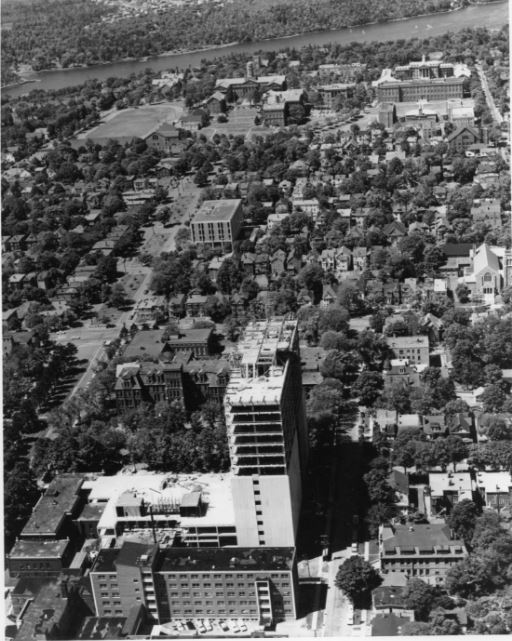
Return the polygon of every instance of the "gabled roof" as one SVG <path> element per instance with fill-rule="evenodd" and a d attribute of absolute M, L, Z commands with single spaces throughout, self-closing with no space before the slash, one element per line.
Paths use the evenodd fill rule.
<path fill-rule="evenodd" d="M 485 269 L 491 269 L 498 272 L 500 268 L 499 260 L 495 253 L 490 248 L 485 242 L 476 250 L 473 260 L 474 271 L 475 275 Z"/>
<path fill-rule="evenodd" d="M 469 131 L 476 139 L 478 139 L 478 135 L 477 131 L 473 128 L 469 126 L 462 126 L 454 130 L 451 134 L 447 136 L 447 142 L 450 142 L 456 138 L 460 135 L 465 131 Z"/>

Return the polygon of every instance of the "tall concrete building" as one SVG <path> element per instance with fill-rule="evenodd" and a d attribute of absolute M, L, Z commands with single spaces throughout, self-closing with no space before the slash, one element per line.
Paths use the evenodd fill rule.
<path fill-rule="evenodd" d="M 297 531 L 302 495 L 302 479 L 307 457 L 307 434 L 302 390 L 297 320 L 276 319 L 250 323 L 239 345 L 239 357 L 232 371 L 224 402 L 232 469 L 232 493 L 238 546 L 294 546 Z"/>

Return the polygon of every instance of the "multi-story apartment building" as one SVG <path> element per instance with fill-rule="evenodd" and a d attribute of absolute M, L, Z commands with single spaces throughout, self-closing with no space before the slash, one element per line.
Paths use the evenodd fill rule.
<path fill-rule="evenodd" d="M 407 360 L 412 364 L 418 364 L 429 365 L 429 340 L 428 336 L 422 335 L 415 335 L 413 336 L 399 336 L 387 337 L 386 341 L 388 345 L 393 351 L 396 358 L 402 360 Z"/>
<path fill-rule="evenodd" d="M 211 616 L 239 618 L 265 625 L 297 617 L 296 592 L 297 579 L 294 548 L 278 547 L 261 549 L 247 548 L 201 548 L 188 555 L 180 548 L 173 547 L 161 548 L 153 544 L 125 542 L 121 548 L 100 550 L 90 573 L 91 583 L 98 616 L 128 616 L 133 606 L 143 604 L 153 622 L 164 623 L 170 620 L 186 620 Z"/>
<path fill-rule="evenodd" d="M 417 577 L 433 585 L 443 584 L 450 568 L 468 555 L 464 542 L 460 539 L 452 538 L 449 526 L 442 524 L 416 524 L 412 526 L 398 525 L 392 527 L 381 526 L 379 536 L 379 552 L 381 564 L 381 570 L 384 575 L 390 572 L 399 572 L 404 573 L 410 577 Z"/>
<path fill-rule="evenodd" d="M 192 220 L 190 225 L 192 242 L 198 245 L 215 249 L 221 249 L 225 251 L 233 251 L 233 243 L 237 238 L 243 222 L 242 203 L 240 199 L 205 200 Z"/>
<path fill-rule="evenodd" d="M 239 345 L 240 356 L 237 369 L 232 370 L 225 398 L 225 412 L 232 467 L 232 487 L 238 543 L 244 546 L 290 546 L 295 544 L 302 493 L 302 474 L 307 456 L 307 439 L 302 391 L 297 321 L 281 319 L 250 323 Z"/>

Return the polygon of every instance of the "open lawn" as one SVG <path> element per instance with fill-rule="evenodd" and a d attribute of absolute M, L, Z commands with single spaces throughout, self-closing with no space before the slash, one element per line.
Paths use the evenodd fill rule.
<path fill-rule="evenodd" d="M 78 138 L 87 139 L 95 141 L 113 139 L 127 140 L 135 137 L 143 138 L 151 131 L 162 123 L 172 123 L 179 119 L 183 112 L 183 106 L 179 103 L 164 102 L 157 104 L 120 110 L 96 127 L 85 133 L 79 135 Z"/>

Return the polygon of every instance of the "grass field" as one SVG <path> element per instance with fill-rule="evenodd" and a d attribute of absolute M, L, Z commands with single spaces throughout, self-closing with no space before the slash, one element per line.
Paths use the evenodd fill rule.
<path fill-rule="evenodd" d="M 93 140 L 106 139 L 143 138 L 153 129 L 164 122 L 171 123 L 179 119 L 183 112 L 183 108 L 180 104 L 176 103 L 165 102 L 163 103 L 136 108 L 125 109 L 114 113 L 109 119 L 79 137 Z"/>

